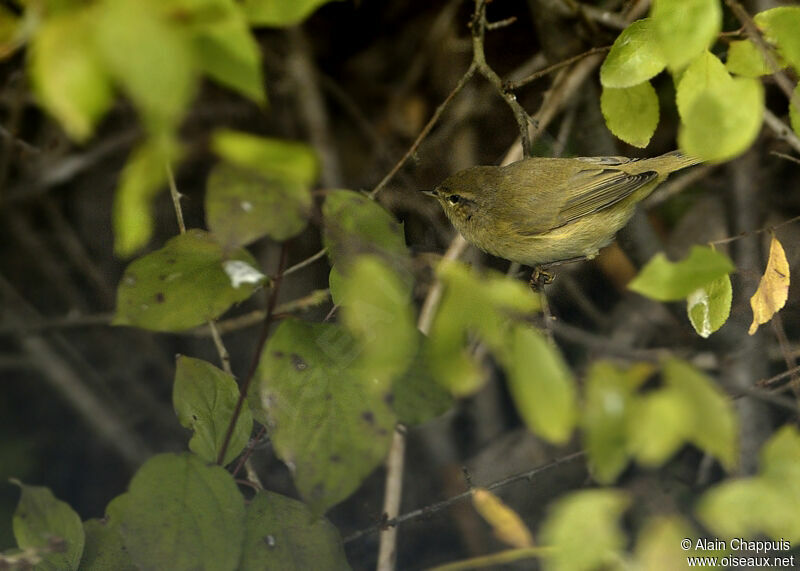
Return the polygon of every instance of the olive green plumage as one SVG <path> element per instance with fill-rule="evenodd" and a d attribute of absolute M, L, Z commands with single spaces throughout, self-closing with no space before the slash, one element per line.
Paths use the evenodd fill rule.
<path fill-rule="evenodd" d="M 468 242 L 493 255 L 530 266 L 551 264 L 577 258 L 593 258 L 600 249 L 608 244 L 633 215 L 636 204 L 646 198 L 670 173 L 701 162 L 676 151 L 658 157 L 646 159 L 630 159 L 622 157 L 530 158 L 502 167 L 490 166 L 477 166 L 453 174 L 435 188 L 432 194 L 438 199 L 450 221 Z"/>

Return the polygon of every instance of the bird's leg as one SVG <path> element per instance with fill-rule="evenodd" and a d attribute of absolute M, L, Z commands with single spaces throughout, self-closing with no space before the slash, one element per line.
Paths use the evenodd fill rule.
<path fill-rule="evenodd" d="M 556 261 L 545 264 L 535 266 L 534 265 L 529 284 L 534 291 L 542 291 L 544 286 L 552 283 L 555 277 L 553 273 L 547 270 L 562 265 L 582 261 L 589 259 L 587 256 L 581 256 L 577 257 Z"/>
<path fill-rule="evenodd" d="M 538 265 L 533 267 L 529 283 L 529 285 L 533 291 L 543 291 L 545 285 L 552 283 L 554 279 L 554 275 L 546 271 L 543 266 Z"/>

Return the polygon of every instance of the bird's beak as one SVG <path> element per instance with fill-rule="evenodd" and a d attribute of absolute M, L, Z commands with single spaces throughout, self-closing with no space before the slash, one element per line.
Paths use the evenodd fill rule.
<path fill-rule="evenodd" d="M 436 191 L 432 190 L 422 190 L 421 193 L 431 197 L 437 198 L 437 194 Z"/>

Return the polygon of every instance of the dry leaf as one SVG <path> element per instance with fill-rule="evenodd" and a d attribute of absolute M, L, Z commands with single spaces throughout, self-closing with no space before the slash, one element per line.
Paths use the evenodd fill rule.
<path fill-rule="evenodd" d="M 778 311 L 783 307 L 787 299 L 790 282 L 790 274 L 789 267 L 783 247 L 774 235 L 771 241 L 768 262 L 765 272 L 761 279 L 757 290 L 750 300 L 753 313 L 753 320 L 748 333 L 753 336 L 760 324 L 768 322 L 773 316 Z"/>
<path fill-rule="evenodd" d="M 482 488 L 476 488 L 472 491 L 474 507 L 493 529 L 495 535 L 500 541 L 517 548 L 534 546 L 533 536 L 518 514 L 501 501 L 498 497 L 487 490 Z"/>

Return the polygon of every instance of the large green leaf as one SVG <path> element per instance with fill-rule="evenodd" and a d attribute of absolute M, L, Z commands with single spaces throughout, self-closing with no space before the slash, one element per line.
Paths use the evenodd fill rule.
<path fill-rule="evenodd" d="M 244 10 L 251 24 L 257 26 L 266 26 L 281 27 L 294 25 L 301 22 L 320 6 L 332 0 L 244 0 Z"/>
<path fill-rule="evenodd" d="M 411 291 L 380 258 L 373 256 L 360 256 L 342 281 L 340 298 L 336 301 L 342 305 L 341 320 L 360 345 L 362 350 L 355 365 L 364 378 L 377 379 L 383 382 L 393 380 L 407 369 L 416 352 L 418 336 L 410 304 Z"/>
<path fill-rule="evenodd" d="M 726 255 L 707 247 L 693 246 L 688 257 L 678 262 L 670 262 L 663 253 L 659 253 L 651 259 L 628 285 L 630 289 L 650 298 L 662 301 L 672 301 L 684 299 L 695 291 L 728 274 L 734 270 L 733 264 Z"/>
<path fill-rule="evenodd" d="M 194 454 L 161 454 L 153 457 L 141 467 L 133 478 L 123 502 L 113 501 L 108 510 L 112 518 L 119 517 L 119 527 L 125 544 L 135 564 L 144 569 L 197 569 L 220 571 L 236 569 L 241 556 L 245 527 L 245 510 L 243 498 L 230 474 L 219 466 L 209 466 Z"/>
<path fill-rule="evenodd" d="M 716 386 L 713 381 L 688 363 L 677 359 L 670 359 L 664 364 L 663 375 L 667 389 L 673 391 L 682 402 L 682 406 L 691 422 L 686 426 L 687 438 L 700 449 L 717 458 L 726 469 L 732 470 L 738 462 L 738 420 L 730 400 L 725 393 Z"/>
<path fill-rule="evenodd" d="M 647 146 L 655 131 L 659 118 L 659 106 L 657 94 L 652 86 L 647 80 L 640 84 L 624 88 L 614 88 L 604 87 L 601 96 L 601 109 L 607 125 L 614 135 L 631 145 L 642 148 Z"/>
<path fill-rule="evenodd" d="M 688 522 L 677 516 L 662 516 L 651 519 L 644 525 L 637 539 L 635 552 L 637 568 L 649 571 L 673 571 L 687 567 L 687 555 L 709 556 L 710 552 L 693 553 L 685 548 L 687 538 L 699 538 L 697 533 Z"/>
<path fill-rule="evenodd" d="M 553 507 L 547 519 L 542 526 L 541 541 L 552 550 L 544 558 L 544 569 L 548 571 L 587 571 L 612 567 L 619 559 L 626 542 L 625 536 L 620 528 L 618 520 L 629 504 L 627 497 L 618 491 L 606 489 L 581 491 L 573 493 L 558 501 Z"/>
<path fill-rule="evenodd" d="M 217 461 L 240 394 L 238 386 L 232 376 L 203 360 L 182 356 L 178 356 L 173 393 L 173 402 L 179 420 L 183 426 L 195 431 L 189 443 L 190 449 L 208 463 L 212 463 Z M 252 428 L 252 415 L 248 407 L 243 407 L 235 425 L 222 464 L 226 465 L 235 459 L 248 442 Z"/>
<path fill-rule="evenodd" d="M 91 41 L 92 12 L 87 11 L 78 11 L 50 19 L 34 35 L 30 50 L 29 70 L 33 86 L 40 102 L 50 113 L 56 117 L 69 135 L 79 141 L 84 141 L 92 134 L 95 124 L 109 108 L 113 100 L 113 93 L 110 81 Z"/>
<path fill-rule="evenodd" d="M 660 46 L 655 36 L 652 20 L 645 18 L 632 23 L 617 37 L 600 70 L 600 78 L 602 85 L 606 88 L 625 88 L 635 86 L 647 81 L 662 71 L 666 64 L 661 52 Z"/>
<path fill-rule="evenodd" d="M 711 161 L 719 161 L 732 158 L 748 148 L 760 131 L 764 106 L 764 93 L 762 84 L 756 79 L 744 77 L 731 77 L 720 60 L 707 51 L 695 58 L 683 74 L 678 85 L 676 99 L 682 120 L 679 143 L 687 153 Z"/>
<path fill-rule="evenodd" d="M 636 364 L 627 369 L 622 369 L 611 363 L 599 360 L 590 367 L 586 383 L 585 407 L 582 417 L 584 433 L 584 444 L 588 457 L 592 475 L 600 483 L 607 484 L 612 483 L 628 464 L 630 457 L 629 443 L 630 435 L 629 426 L 633 407 L 636 401 L 636 389 L 653 373 L 653 366 L 646 364 Z"/>
<path fill-rule="evenodd" d="M 21 549 L 40 548 L 42 560 L 35 568 L 45 571 L 66 571 L 77 570 L 84 549 L 85 535 L 80 518 L 68 504 L 57 499 L 49 489 L 44 487 L 26 485 L 16 480 L 11 481 L 20 487 L 22 493 L 13 517 L 13 532 L 18 545 Z"/>
<path fill-rule="evenodd" d="M 391 401 L 389 384 L 380 380 L 366 379 L 353 368 L 363 349 L 345 329 L 333 324 L 322 323 L 314 324 L 289 319 L 280 325 L 264 348 L 254 379 L 250 400 L 255 417 L 267 426 L 276 451 L 292 470 L 296 486 L 314 514 L 319 515 L 331 506 L 348 497 L 384 458 L 389 448 L 396 419 L 387 402 Z"/>
<path fill-rule="evenodd" d="M 117 310 L 113 321 L 113 325 L 130 325 L 158 331 L 180 331 L 199 325 L 224 313 L 230 306 L 247 298 L 263 283 L 265 276 L 256 269 L 256 262 L 246 250 L 237 250 L 225 257 L 222 247 L 208 234 L 199 230 L 191 230 L 172 239 L 161 249 L 139 258 L 127 267 L 117 291 Z"/>
<path fill-rule="evenodd" d="M 153 228 L 153 216 L 151 204 L 158 192 L 164 187 L 167 180 L 167 166 L 177 162 L 181 154 L 177 142 L 170 137 L 152 137 L 131 153 L 121 175 L 119 186 L 115 196 L 113 208 L 113 224 L 115 237 L 114 252 L 123 257 L 129 257 L 146 246 L 151 237 Z"/>
<path fill-rule="evenodd" d="M 323 569 L 333 571 L 350 569 L 346 559 L 341 539 L 337 530 L 330 522 L 323 518 L 316 519 L 305 504 L 282 495 L 268 491 L 259 491 L 247 506 L 244 550 L 238 571 L 289 570 Z"/>
<path fill-rule="evenodd" d="M 319 168 L 318 161 L 314 152 L 307 144 L 258 136 L 238 131 L 224 129 L 214 133 L 212 143 L 214 152 L 231 164 L 258 172 L 267 177 L 293 181 L 304 186 L 309 186 L 316 180 Z"/>
<path fill-rule="evenodd" d="M 712 45 L 721 29 L 722 19 L 721 4 L 719 0 L 654 0 L 651 15 L 654 31 L 663 56 L 671 69 L 680 69 L 701 52 Z"/>
<path fill-rule="evenodd" d="M 575 384 L 571 373 L 563 358 L 555 347 L 549 343 L 542 334 L 528 326 L 517 325 L 510 334 L 507 348 L 502 359 L 508 371 L 509 388 L 516 407 L 529 429 L 546 440 L 559 444 L 567 443 L 575 426 L 577 414 L 577 404 Z"/>
<path fill-rule="evenodd" d="M 327 193 L 322 209 L 325 224 L 324 233 L 324 240 L 331 262 L 343 270 L 358 254 L 375 254 L 386 258 L 395 269 L 406 268 L 409 262 L 409 256 L 402 225 L 396 221 L 392 215 L 374 201 L 362 194 L 345 190 L 332 190 Z"/>
<path fill-rule="evenodd" d="M 222 162 L 214 167 L 208 178 L 205 202 L 208 225 L 220 241 L 230 248 L 248 244 L 267 235 L 277 241 L 283 241 L 299 233 L 305 228 L 311 204 L 310 187 L 289 180 L 265 176 L 258 172 Z"/>
<path fill-rule="evenodd" d="M 758 27 L 762 29 L 767 39 L 776 46 L 779 52 L 789 64 L 793 66 L 796 71 L 800 71 L 800 32 L 800 6 L 783 6 L 757 13 L 754 19 Z"/>
<path fill-rule="evenodd" d="M 495 351 L 501 353 L 505 346 L 512 316 L 530 314 L 540 308 L 539 298 L 525 285 L 497 272 L 489 271 L 482 273 L 456 262 L 440 263 L 437 272 L 444 288 L 441 304 L 431 326 L 425 357 L 435 378 L 457 396 L 469 395 L 479 389 L 485 376 L 480 364 L 470 355 L 467 343 L 471 335 L 476 335 Z"/>
<path fill-rule="evenodd" d="M 720 537 L 752 537 L 763 533 L 776 540 L 783 540 L 793 544 L 800 540 L 800 520 L 796 517 L 800 506 L 800 434 L 795 427 L 787 425 L 774 434 L 762 449 L 760 471 L 757 477 L 724 482 L 706 493 L 697 506 L 697 513 L 702 522 Z"/>
<path fill-rule="evenodd" d="M 793 99 L 789 106 L 790 123 L 795 133 L 800 135 L 800 84 L 798 84 L 793 93 Z"/>
<path fill-rule="evenodd" d="M 692 428 L 695 423 L 691 408 L 687 408 L 684 397 L 677 390 L 661 389 L 640 396 L 633 407 L 628 426 L 628 448 L 630 453 L 640 464 L 651 467 L 661 466 L 692 436 Z"/>
<path fill-rule="evenodd" d="M 180 29 L 175 19 L 171 19 L 159 9 L 161 4 L 154 0 L 103 0 L 97 6 L 94 16 L 95 38 L 106 67 L 132 100 L 141 114 L 145 123 L 150 130 L 157 133 L 168 132 L 176 127 L 186 111 L 195 91 L 197 72 L 190 36 Z"/>
<path fill-rule="evenodd" d="M 446 412 L 453 404 L 453 399 L 450 393 L 435 379 L 424 357 L 428 340 L 420 335 L 418 350 L 413 359 L 407 371 L 393 383 L 391 403 L 400 423 L 407 425 L 414 425 L 422 423 Z"/>
<path fill-rule="evenodd" d="M 765 57 L 753 41 L 748 39 L 732 41 L 729 46 L 726 62 L 726 67 L 730 73 L 746 77 L 753 78 L 771 74 L 772 72 L 767 63 Z"/>
<path fill-rule="evenodd" d="M 174 0 L 168 3 L 171 12 L 183 21 L 187 21 L 191 33 L 196 60 L 200 69 L 220 84 L 233 89 L 257 103 L 265 105 L 266 99 L 259 46 L 251 31 L 242 9 L 231 0 Z"/>
<path fill-rule="evenodd" d="M 119 528 L 119 522 L 114 518 L 108 518 L 103 520 L 93 519 L 83 522 L 86 539 L 85 547 L 80 564 L 80 571 L 134 571 L 138 569 L 133 563 L 129 554 L 123 543 Z"/>

